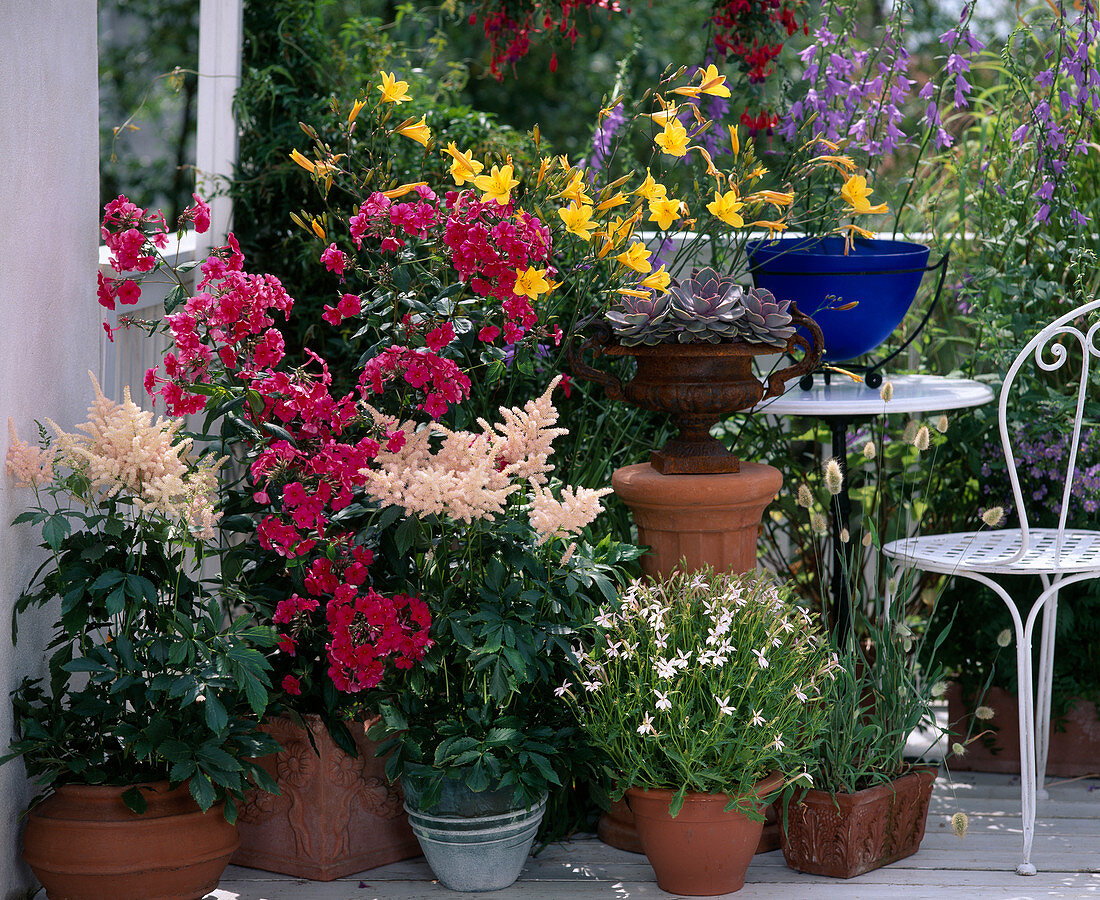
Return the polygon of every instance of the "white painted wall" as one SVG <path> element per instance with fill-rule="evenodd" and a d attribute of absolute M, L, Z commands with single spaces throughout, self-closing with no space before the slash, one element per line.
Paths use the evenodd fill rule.
<path fill-rule="evenodd" d="M 50 417 L 66 428 L 82 420 L 91 396 L 87 372 L 99 370 L 101 321 L 95 295 L 98 235 L 98 96 L 96 0 L 21 0 L 0 3 L 0 352 L 0 457 L 7 450 L 6 423 L 10 415 L 23 438 L 32 437 L 34 418 Z M 28 491 L 16 490 L 5 473 L 0 473 L 0 746 L 6 748 L 11 736 L 11 711 L 7 696 L 24 674 L 42 671 L 45 621 L 35 625 L 24 616 L 18 647 L 11 648 L 9 625 L 13 603 L 40 559 L 31 529 L 7 527 L 28 500 Z M 0 766 L 0 899 L 22 898 L 33 881 L 19 857 L 20 815 L 32 794 L 19 763 Z"/>

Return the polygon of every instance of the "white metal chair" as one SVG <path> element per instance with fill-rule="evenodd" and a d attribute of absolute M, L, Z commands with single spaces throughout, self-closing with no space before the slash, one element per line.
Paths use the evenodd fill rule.
<path fill-rule="evenodd" d="M 1066 530 L 1092 357 L 1100 357 L 1096 341 L 1100 326 L 1100 318 L 1091 317 L 1082 324 L 1076 321 L 1100 308 L 1100 300 L 1091 301 L 1054 320 L 1028 342 L 1007 372 L 999 397 L 999 429 L 1020 528 L 916 537 L 894 541 L 884 547 L 884 552 L 899 568 L 911 568 L 969 578 L 989 587 L 1007 604 L 1014 626 L 1018 669 L 1023 840 L 1023 861 L 1015 868 L 1018 875 L 1033 875 L 1037 871 L 1030 858 L 1034 834 L 1037 797 L 1046 798 L 1043 784 L 1048 748 L 1058 590 L 1074 583 L 1100 577 L 1100 531 Z M 1007 404 L 1018 372 L 1031 355 L 1042 372 L 1052 372 L 1065 366 L 1074 342 L 1079 346 L 1081 371 L 1077 380 L 1075 415 L 1057 528 L 1030 528 L 1007 424 Z M 991 575 L 1040 575 L 1043 587 L 1024 620 L 1008 592 Z M 1036 697 L 1032 669 L 1032 638 L 1038 614 L 1043 613 Z"/>

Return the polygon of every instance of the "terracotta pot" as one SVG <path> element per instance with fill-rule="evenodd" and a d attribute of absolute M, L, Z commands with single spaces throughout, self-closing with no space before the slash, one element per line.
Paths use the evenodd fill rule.
<path fill-rule="evenodd" d="M 700 896 L 710 896 L 738 891 L 743 886 L 745 875 L 759 842 L 764 823 L 754 821 L 736 810 L 724 811 L 730 798 L 724 794 L 687 794 L 682 810 L 675 818 L 669 815 L 669 806 L 675 791 L 629 788 L 627 796 L 646 855 L 656 874 L 659 887 L 666 892 Z M 769 795 L 782 784 L 782 776 L 774 774 L 755 785 L 757 795 Z"/>
<path fill-rule="evenodd" d="M 23 857 L 44 887 L 48 900 L 197 900 L 216 888 L 218 881 L 239 843 L 237 829 L 225 821 L 221 803 L 203 813 L 191 797 L 186 784 L 170 791 L 167 781 L 137 785 L 147 800 L 147 812 L 138 816 L 125 805 L 121 795 L 131 787 L 63 785 L 29 813 L 25 832 Z"/>
<path fill-rule="evenodd" d="M 809 329 L 813 345 L 798 333 L 790 338 L 785 348 L 749 343 L 729 343 L 665 344 L 629 347 L 613 343 L 610 329 L 600 328 L 575 351 L 569 351 L 569 365 L 576 375 L 602 385 L 610 399 L 623 400 L 641 408 L 671 414 L 679 429 L 679 435 L 651 454 L 651 465 L 663 474 L 710 474 L 739 472 L 740 460 L 709 434 L 711 427 L 720 420 L 783 392 L 786 382 L 813 371 L 819 361 L 823 345 L 820 328 L 791 304 L 792 322 Z M 625 386 L 615 375 L 592 368 L 582 360 L 586 349 L 598 355 L 631 356 L 637 360 L 637 373 Z M 794 351 L 796 347 L 803 351 L 802 360 L 769 375 L 765 384 L 753 373 L 753 357 Z"/>
<path fill-rule="evenodd" d="M 957 733 L 977 735 L 986 729 L 995 730 L 994 734 L 974 741 L 968 745 L 965 756 L 949 758 L 953 770 L 1020 774 L 1019 726 L 1017 698 L 999 688 L 991 687 L 984 698 L 984 704 L 993 710 L 993 719 L 986 721 L 972 721 L 972 706 L 963 696 L 959 684 L 951 683 L 947 693 L 949 720 Z M 1093 703 L 1078 698 L 1073 700 L 1064 721 L 1064 731 L 1051 726 L 1046 774 L 1050 777 L 1076 777 L 1100 774 L 1100 712 Z"/>
<path fill-rule="evenodd" d="M 642 464 L 620 468 L 613 474 L 612 485 L 616 493 L 630 508 L 639 531 L 639 543 L 652 551 L 641 558 L 642 568 L 649 577 L 667 576 L 685 559 L 688 572 L 707 564 L 718 571 L 743 572 L 755 569 L 761 516 L 783 485 L 782 473 L 770 466 L 745 462 L 738 474 L 662 476 L 650 466 Z"/>
<path fill-rule="evenodd" d="M 306 716 L 316 751 L 305 729 L 283 716 L 263 726 L 284 748 L 282 752 L 259 761 L 278 783 L 282 796 L 256 791 L 249 793 L 240 812 L 241 847 L 231 860 L 234 864 L 321 881 L 326 881 L 419 855 L 421 851 L 403 810 L 404 798 L 398 785 L 390 785 L 384 774 L 384 760 L 375 758 L 376 744 L 366 739 L 364 726 L 352 726 L 359 758 L 350 757 L 335 744 L 318 716 Z"/>
<path fill-rule="evenodd" d="M 608 810 L 603 813 L 598 820 L 597 835 L 602 842 L 618 849 L 639 854 L 644 853 L 637 831 L 633 814 L 625 799 L 617 801 L 612 801 Z M 765 820 L 760 839 L 755 851 L 756 854 L 771 852 L 780 848 L 780 825 L 775 804 L 769 804 L 765 810 Z"/>
<path fill-rule="evenodd" d="M 891 782 L 851 794 L 833 794 L 818 790 L 804 791 L 789 804 L 787 831 L 782 841 L 783 854 L 789 867 L 807 873 L 842 878 L 850 878 L 909 856 L 917 851 L 924 835 L 929 804 L 937 769 L 923 766 Z"/>

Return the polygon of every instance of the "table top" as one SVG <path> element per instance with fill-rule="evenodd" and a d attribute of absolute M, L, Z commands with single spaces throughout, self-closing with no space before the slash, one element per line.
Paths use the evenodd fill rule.
<path fill-rule="evenodd" d="M 880 389 L 872 389 L 838 373 L 831 373 L 831 384 L 825 385 L 822 374 L 815 375 L 814 387 L 807 391 L 801 389 L 797 382 L 791 382 L 787 391 L 779 397 L 761 403 L 752 411 L 781 415 L 801 415 L 817 417 L 870 416 L 891 413 L 935 412 L 972 407 L 986 404 L 994 399 L 994 391 L 990 386 L 973 380 L 931 375 L 906 375 L 886 376 L 883 381 L 893 383 L 893 397 L 888 403 L 881 400 Z"/>

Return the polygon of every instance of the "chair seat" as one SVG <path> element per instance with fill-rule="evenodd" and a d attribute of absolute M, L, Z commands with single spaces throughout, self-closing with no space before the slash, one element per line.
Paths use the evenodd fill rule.
<path fill-rule="evenodd" d="M 1011 561 L 1021 546 L 1022 533 L 1018 528 L 991 531 L 952 533 L 917 537 L 890 542 L 882 549 L 885 555 L 913 567 L 946 574 L 972 572 L 990 574 L 1049 574 L 1100 571 L 1100 531 L 1066 530 L 1059 549 L 1057 529 L 1030 529 L 1028 550 L 1019 560 Z"/>

